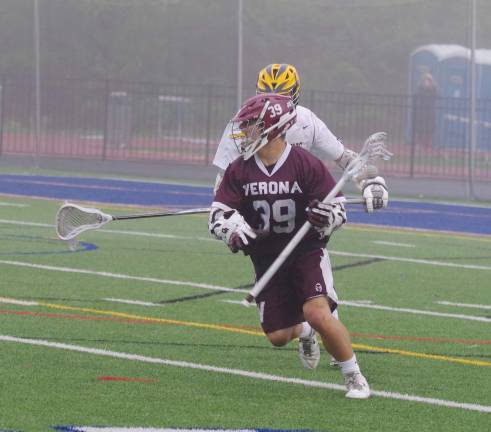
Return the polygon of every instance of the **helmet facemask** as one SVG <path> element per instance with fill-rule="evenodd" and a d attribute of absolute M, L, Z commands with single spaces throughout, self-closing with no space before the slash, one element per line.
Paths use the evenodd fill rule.
<path fill-rule="evenodd" d="M 269 130 L 265 130 L 265 124 L 263 119 L 264 113 L 260 113 L 262 114 L 259 118 L 242 121 L 236 121 L 232 122 L 232 137 L 239 151 L 243 156 L 245 160 L 249 159 L 251 156 L 268 143 L 268 136 Z M 266 102 L 264 112 L 269 104 L 269 102 Z"/>
<path fill-rule="evenodd" d="M 295 123 L 296 117 L 295 107 L 290 98 L 274 94 L 265 94 L 260 96 L 256 96 L 250 99 L 244 104 L 232 121 L 232 131 L 231 135 L 239 151 L 245 160 L 249 159 L 253 155 L 276 137 L 285 135 L 289 127 Z"/>

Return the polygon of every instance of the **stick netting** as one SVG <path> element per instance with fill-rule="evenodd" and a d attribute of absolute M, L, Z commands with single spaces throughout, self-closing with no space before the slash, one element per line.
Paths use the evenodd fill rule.
<path fill-rule="evenodd" d="M 68 240 L 72 239 L 84 231 L 92 229 L 96 229 L 113 219 L 110 215 L 107 215 L 96 209 L 85 208 L 70 204 L 66 204 L 60 208 L 57 214 L 56 227 L 58 237 L 64 240 Z"/>

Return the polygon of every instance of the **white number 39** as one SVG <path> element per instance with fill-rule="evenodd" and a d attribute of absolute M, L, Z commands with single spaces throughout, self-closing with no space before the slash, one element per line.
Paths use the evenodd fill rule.
<path fill-rule="evenodd" d="M 268 106 L 268 110 L 270 111 L 270 117 L 273 118 L 277 116 L 277 115 L 281 115 L 283 111 L 282 112 L 282 108 L 280 104 L 276 104 Z"/>

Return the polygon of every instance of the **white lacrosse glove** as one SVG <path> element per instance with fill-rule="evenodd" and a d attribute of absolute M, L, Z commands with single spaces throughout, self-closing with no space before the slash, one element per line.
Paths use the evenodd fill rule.
<path fill-rule="evenodd" d="M 256 238 L 257 236 L 253 229 L 249 225 L 238 211 L 233 210 L 222 213 L 224 214 L 210 225 L 210 232 L 218 239 L 224 241 L 233 253 L 243 250 L 249 245 L 250 241 Z"/>
<path fill-rule="evenodd" d="M 306 210 L 307 212 L 307 218 L 319 234 L 320 239 L 327 238 L 336 230 L 340 228 L 347 221 L 346 212 L 344 206 L 341 202 L 329 203 L 323 203 L 316 199 L 310 202 Z"/>
<path fill-rule="evenodd" d="M 378 176 L 377 177 L 366 179 L 361 182 L 363 199 L 365 199 L 365 207 L 367 212 L 371 214 L 374 210 L 387 207 L 389 198 L 386 183 L 383 177 Z"/>

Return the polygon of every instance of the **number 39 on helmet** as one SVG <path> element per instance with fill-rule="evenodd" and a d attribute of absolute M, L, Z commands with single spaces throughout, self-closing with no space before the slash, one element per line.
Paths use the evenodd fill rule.
<path fill-rule="evenodd" d="M 259 150 L 271 141 L 279 136 L 284 136 L 286 132 L 296 121 L 296 111 L 294 103 L 290 97 L 273 93 L 259 94 L 245 101 L 237 113 L 232 120 L 232 137 L 245 160 L 249 159 L 253 155 Z"/>

